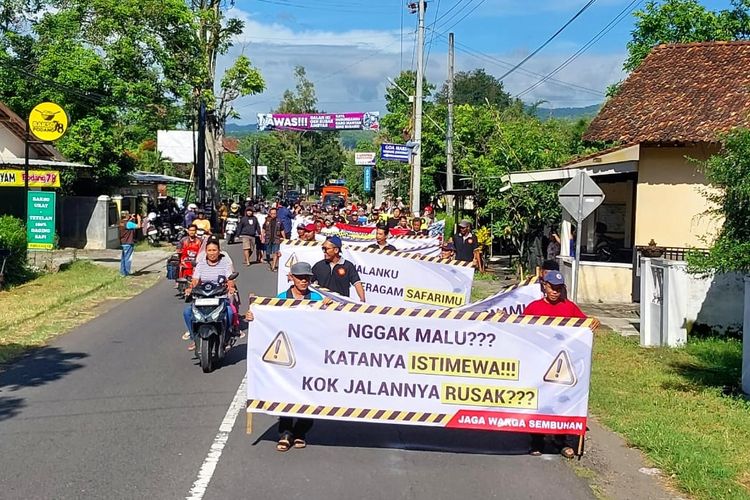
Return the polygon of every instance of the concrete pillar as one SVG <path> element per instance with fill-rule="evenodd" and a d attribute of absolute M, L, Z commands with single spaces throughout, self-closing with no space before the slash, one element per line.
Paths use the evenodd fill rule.
<path fill-rule="evenodd" d="M 744 301 L 743 332 L 743 352 L 742 375 L 742 391 L 750 396 L 750 276 L 744 276 L 744 282 L 745 286 Z"/>
<path fill-rule="evenodd" d="M 117 210 L 118 220 L 123 209 L 123 203 L 122 205 L 123 196 L 118 194 L 117 195 L 113 195 L 111 199 L 114 201 L 117 207 Z"/>

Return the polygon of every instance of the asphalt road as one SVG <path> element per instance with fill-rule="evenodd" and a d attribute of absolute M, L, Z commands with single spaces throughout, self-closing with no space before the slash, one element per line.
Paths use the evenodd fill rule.
<path fill-rule="evenodd" d="M 512 499 L 561 498 L 593 498 L 590 488 L 558 456 L 529 457 L 526 436 L 503 433 L 453 431 L 416 427 L 318 421 L 308 436 L 308 449 L 275 452 L 275 418 L 256 415 L 253 435 L 246 435 L 244 404 L 235 421 L 230 410 L 246 371 L 244 346 L 233 348 L 225 366 L 211 374 L 203 374 L 179 336 L 184 329 L 181 316 L 182 303 L 175 299 L 170 281 L 162 280 L 154 287 L 16 362 L 0 374 L 0 499 L 175 499 L 179 498 L 232 499 L 302 498 L 311 499 L 414 499 L 495 498 Z M 275 295 L 275 277 L 264 264 L 241 269 L 239 284 L 242 294 Z M 242 262 L 237 245 L 229 249 L 236 264 Z"/>

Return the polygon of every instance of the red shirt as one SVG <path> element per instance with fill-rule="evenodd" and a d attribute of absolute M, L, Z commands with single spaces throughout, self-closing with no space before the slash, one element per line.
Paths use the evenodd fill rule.
<path fill-rule="evenodd" d="M 528 316 L 543 316 L 558 317 L 581 318 L 588 318 L 579 308 L 575 303 L 569 300 L 559 301 L 554 304 L 548 303 L 544 298 L 535 301 L 526 306 L 523 315 Z"/>

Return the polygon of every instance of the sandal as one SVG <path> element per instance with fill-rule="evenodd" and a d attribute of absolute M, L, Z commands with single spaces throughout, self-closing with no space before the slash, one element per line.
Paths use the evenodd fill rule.
<path fill-rule="evenodd" d="M 294 448 L 298 449 L 302 449 L 306 447 L 306 442 L 304 438 L 295 438 L 293 442 L 294 444 Z"/>
<path fill-rule="evenodd" d="M 541 450 L 531 450 L 529 453 L 529 455 L 537 457 L 542 456 L 542 454 L 543 454 Z"/>
<path fill-rule="evenodd" d="M 182 340 L 190 340 L 191 336 L 190 332 L 186 331 L 182 336 Z"/>
<path fill-rule="evenodd" d="M 188 346 L 188 350 L 190 351 L 194 351 L 196 348 L 196 343 L 194 342 L 190 342 L 190 344 Z"/>
<path fill-rule="evenodd" d="M 276 450 L 280 452 L 284 452 L 288 451 L 291 447 L 290 439 L 290 436 L 284 435 L 279 440 L 276 446 Z"/>
<path fill-rule="evenodd" d="M 561 453 L 562 456 L 567 459 L 573 459 L 575 456 L 575 452 L 572 447 L 567 446 L 562 448 Z"/>

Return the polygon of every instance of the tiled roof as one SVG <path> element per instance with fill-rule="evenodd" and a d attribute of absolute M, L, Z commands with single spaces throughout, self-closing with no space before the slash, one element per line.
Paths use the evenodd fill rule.
<path fill-rule="evenodd" d="M 661 45 L 655 48 L 635 71 L 626 79 L 617 95 L 608 101 L 592 122 L 584 136 L 588 141 L 615 141 L 627 143 L 649 143 L 717 142 L 717 133 L 724 132 L 738 126 L 750 126 L 750 42 L 710 42 Z"/>
<path fill-rule="evenodd" d="M 237 154 L 239 151 L 239 143 L 240 143 L 239 139 L 231 137 L 223 137 L 223 147 L 225 152 Z"/>

